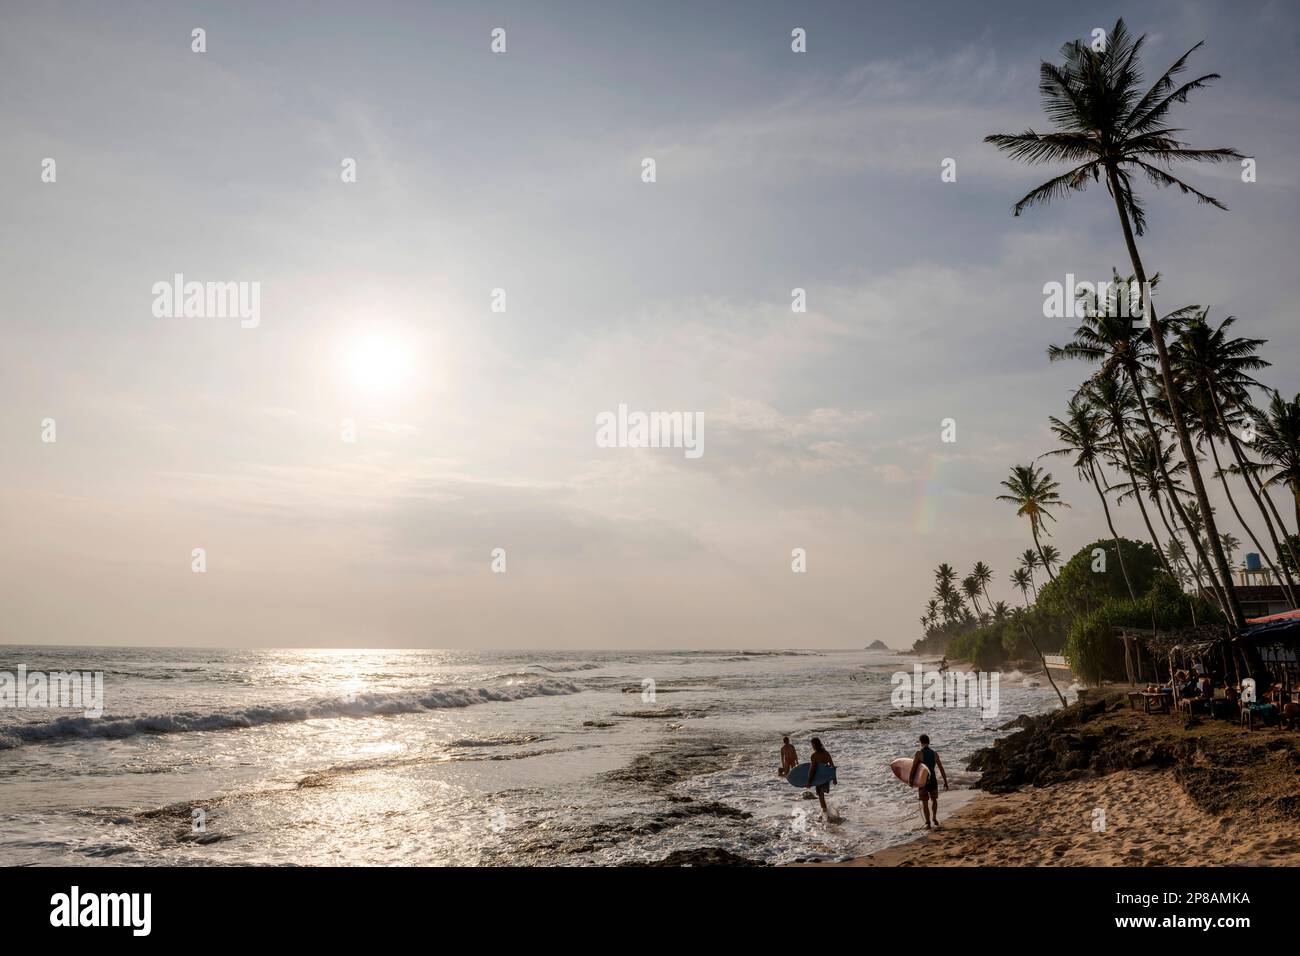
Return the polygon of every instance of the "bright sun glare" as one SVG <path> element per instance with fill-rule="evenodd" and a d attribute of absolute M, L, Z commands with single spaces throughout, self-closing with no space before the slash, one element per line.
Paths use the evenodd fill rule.
<path fill-rule="evenodd" d="M 348 379 L 356 387 L 367 392 L 380 392 L 393 390 L 404 384 L 411 372 L 411 361 L 409 351 L 405 343 L 391 337 L 380 335 L 367 335 L 352 340 L 344 346 L 343 359 Z"/>

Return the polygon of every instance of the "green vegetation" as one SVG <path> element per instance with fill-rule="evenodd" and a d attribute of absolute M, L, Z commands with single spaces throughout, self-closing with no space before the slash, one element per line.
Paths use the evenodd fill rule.
<path fill-rule="evenodd" d="M 1217 79 L 1217 73 L 1183 78 L 1196 44 L 1146 87 L 1141 64 L 1146 37 L 1132 35 L 1120 19 L 1099 46 L 1074 40 L 1061 48 L 1062 63 L 1041 63 L 1039 88 L 1048 122 L 1045 130 L 992 134 L 985 140 L 1018 162 L 1068 166 L 1028 193 L 1014 205 L 1014 214 L 1074 195 L 1103 180 L 1117 218 L 1132 272 L 1077 294 L 1081 322 L 1064 344 L 1047 347 L 1050 361 L 1078 360 L 1091 366 L 1061 414 L 1047 419 L 1058 447 L 1040 455 L 1066 458 L 1101 505 L 1109 535 L 1078 551 L 1063 567 L 1057 550 L 1043 541 L 1065 503 L 1057 480 L 1034 461 L 1014 466 L 998 497 L 1028 521 L 1033 547 L 1023 552 L 1008 579 L 1021 606 L 1013 610 L 989 592 L 994 573 L 982 560 L 962 579 L 946 562 L 935 571 L 935 592 L 920 620 L 925 635 L 913 646 L 918 653 L 946 651 L 990 668 L 1007 659 L 1063 649 L 1076 671 L 1089 680 L 1124 676 L 1123 644 L 1111 636 L 1115 625 L 1161 629 L 1219 626 L 1226 637 L 1245 625 L 1230 562 L 1243 541 L 1221 530 L 1207 494 L 1207 481 L 1216 481 L 1245 537 L 1281 582 L 1294 607 L 1300 604 L 1300 539 L 1286 521 L 1300 527 L 1300 395 L 1289 402 L 1253 377 L 1270 365 L 1259 353 L 1266 341 L 1235 335 L 1236 317 L 1212 321 L 1207 306 L 1188 305 L 1158 316 L 1151 295 L 1161 276 L 1147 271 L 1136 241 L 1147 231 L 1145 208 L 1134 186 L 1137 179 L 1176 189 L 1220 210 L 1226 206 L 1171 173 L 1180 163 L 1238 161 L 1243 155 L 1233 148 L 1192 148 L 1170 117 L 1195 92 Z M 1148 540 L 1136 542 L 1117 533 L 1114 516 L 1127 502 L 1136 505 Z M 1237 648 L 1248 673 L 1264 672 L 1253 649 Z M 1291 497 L 1290 517 L 1272 499 L 1278 491 Z"/>

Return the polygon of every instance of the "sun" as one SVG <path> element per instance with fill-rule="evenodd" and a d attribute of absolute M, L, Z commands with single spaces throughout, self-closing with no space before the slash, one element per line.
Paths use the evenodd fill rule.
<path fill-rule="evenodd" d="M 412 366 L 410 350 L 407 343 L 395 337 L 379 334 L 365 334 L 348 340 L 342 348 L 342 365 L 347 379 L 352 386 L 361 391 L 371 394 L 391 392 L 401 388 L 410 377 Z"/>

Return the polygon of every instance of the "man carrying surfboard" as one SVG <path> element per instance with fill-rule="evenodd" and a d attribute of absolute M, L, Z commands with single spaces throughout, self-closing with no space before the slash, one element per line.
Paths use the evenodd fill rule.
<path fill-rule="evenodd" d="M 917 751 L 914 757 L 909 782 L 914 786 L 920 768 L 923 764 L 928 770 L 928 780 L 918 788 L 919 795 L 927 829 L 931 829 L 931 803 L 933 806 L 933 826 L 938 827 L 939 823 L 937 813 L 938 781 L 936 770 L 943 776 L 944 789 L 949 790 L 946 774 L 938 754 L 930 748 L 930 738 L 922 733 L 919 738 L 921 749 Z"/>
<path fill-rule="evenodd" d="M 818 737 L 813 737 L 810 742 L 812 749 L 808 779 L 805 789 L 811 785 L 819 765 L 825 765 L 831 768 L 832 776 L 827 782 L 817 784 L 815 789 L 823 814 L 830 820 L 830 815 L 824 795 L 829 792 L 831 784 L 837 782 L 834 775 L 834 764 L 833 759 Z"/>

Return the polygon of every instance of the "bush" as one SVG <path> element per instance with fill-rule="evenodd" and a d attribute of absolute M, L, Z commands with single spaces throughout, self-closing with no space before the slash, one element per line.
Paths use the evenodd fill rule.
<path fill-rule="evenodd" d="M 1116 540 L 1104 537 L 1077 551 L 1056 574 L 1055 579 L 1040 589 L 1036 607 L 1068 621 L 1090 614 L 1111 600 L 1132 600 L 1117 555 Z M 1123 566 L 1138 598 L 1146 594 L 1158 578 L 1167 578 L 1158 554 L 1150 544 L 1119 537 L 1119 551 L 1123 556 Z"/>
<path fill-rule="evenodd" d="M 1202 597 L 1185 594 L 1171 578 L 1163 574 L 1156 577 L 1147 593 L 1137 601 L 1126 598 L 1112 598 L 1076 620 L 1069 630 L 1066 642 L 1065 655 L 1075 673 L 1090 683 L 1098 684 L 1107 679 L 1123 680 L 1126 676 L 1123 642 L 1114 637 L 1113 628 L 1122 626 L 1151 629 L 1153 622 L 1159 631 L 1189 626 L 1193 619 L 1192 608 L 1195 607 L 1195 620 L 1201 624 L 1223 622 L 1222 614 Z"/>

